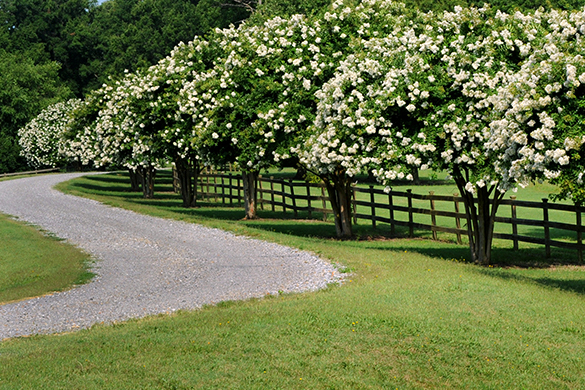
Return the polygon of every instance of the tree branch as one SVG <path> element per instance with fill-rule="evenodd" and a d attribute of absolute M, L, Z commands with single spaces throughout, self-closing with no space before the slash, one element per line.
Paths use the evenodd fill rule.
<path fill-rule="evenodd" d="M 231 0 L 231 2 L 229 3 L 220 3 L 216 6 L 223 7 L 232 7 L 243 8 L 247 10 L 247 11 L 251 13 L 255 12 L 256 8 L 257 5 L 261 4 L 261 1 L 251 0 Z"/>

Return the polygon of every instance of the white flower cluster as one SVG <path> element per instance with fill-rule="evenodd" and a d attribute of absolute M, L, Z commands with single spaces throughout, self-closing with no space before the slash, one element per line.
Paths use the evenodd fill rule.
<path fill-rule="evenodd" d="M 73 120 L 73 111 L 80 106 L 81 101 L 77 99 L 71 99 L 71 100 L 54 104 L 48 107 L 44 110 L 24 127 L 18 130 L 19 143 L 21 150 L 21 155 L 25 157 L 29 165 L 35 168 L 46 167 L 55 167 L 67 163 L 66 148 L 64 142 L 64 135 L 68 131 Z"/>

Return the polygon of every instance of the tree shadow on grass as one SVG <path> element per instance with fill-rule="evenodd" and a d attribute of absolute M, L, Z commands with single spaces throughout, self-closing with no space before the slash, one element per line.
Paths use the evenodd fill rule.
<path fill-rule="evenodd" d="M 120 184 L 126 184 L 130 187 L 130 180 L 128 174 L 120 173 L 109 173 L 102 175 L 94 175 L 84 176 L 83 179 L 89 181 L 113 184 L 111 183 Z"/>
<path fill-rule="evenodd" d="M 278 220 L 253 220 L 244 222 L 246 226 L 261 230 L 296 236 L 299 237 L 331 239 L 336 237 L 335 227 L 331 224 L 317 221 L 292 221 L 286 222 Z"/>
<path fill-rule="evenodd" d="M 76 182 L 70 187 L 79 189 L 84 192 L 90 192 L 96 194 L 105 195 L 109 195 L 125 197 L 135 197 L 137 198 L 142 197 L 142 192 L 132 191 L 129 185 L 127 189 L 118 185 L 113 185 L 107 186 L 82 182 Z"/>
<path fill-rule="evenodd" d="M 490 267 L 500 267 L 507 268 L 511 267 L 520 268 L 550 268 L 560 264 L 567 265 L 579 265 L 577 255 L 571 251 L 554 248 L 552 254 L 551 258 L 546 258 L 544 247 L 523 248 L 519 249 L 493 247 Z M 409 251 L 419 253 L 426 256 L 453 261 L 466 262 L 471 263 L 471 256 L 469 246 L 464 244 L 460 245 L 453 242 L 437 241 L 426 238 L 384 238 L 383 237 L 365 248 L 371 249 L 395 251 Z M 383 245 L 386 240 L 389 245 Z"/>
<path fill-rule="evenodd" d="M 549 231 L 550 238 L 553 240 L 568 241 L 576 242 L 577 238 L 577 231 L 571 231 L 563 229 L 554 228 L 550 228 Z M 534 228 L 526 230 L 523 234 L 530 237 L 544 238 L 545 237 L 543 228 Z"/>
<path fill-rule="evenodd" d="M 475 272 L 492 277 L 496 277 L 504 280 L 517 281 L 525 283 L 531 283 L 551 288 L 585 295 L 585 272 L 575 272 L 571 274 L 571 277 L 566 277 L 567 274 L 550 272 L 551 276 L 542 276 L 542 272 L 536 275 L 512 273 L 501 269 L 481 268 L 477 268 Z"/>

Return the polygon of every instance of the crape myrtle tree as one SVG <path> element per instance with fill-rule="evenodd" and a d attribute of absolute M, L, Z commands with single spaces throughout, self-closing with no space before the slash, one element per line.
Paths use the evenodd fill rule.
<path fill-rule="evenodd" d="M 178 105 L 180 92 L 184 85 L 205 79 L 205 74 L 214 64 L 218 53 L 217 45 L 210 44 L 207 40 L 197 37 L 187 44 L 180 43 L 169 56 L 147 70 L 139 86 L 135 85 L 132 91 L 128 96 L 128 105 L 144 125 L 141 129 L 148 136 L 162 158 L 166 158 L 174 163 L 180 182 L 180 189 L 184 207 L 196 207 L 196 185 L 198 176 L 202 169 L 205 162 L 201 155 L 197 133 L 193 123 L 192 115 L 183 114 Z"/>
<path fill-rule="evenodd" d="M 424 169 L 431 167 L 450 170 L 465 200 L 472 257 L 476 259 L 478 245 L 485 245 L 483 228 L 489 230 L 489 211 L 486 219 L 485 207 L 489 207 L 489 195 L 494 192 L 498 180 L 489 182 L 490 188 L 475 184 L 493 168 L 493 162 L 482 152 L 486 135 L 486 118 L 481 109 L 485 105 L 475 103 L 485 98 L 500 82 L 511 74 L 507 63 L 491 56 L 501 57 L 490 42 L 492 29 L 477 10 L 469 11 L 458 8 L 456 13 L 431 14 L 418 14 L 405 24 L 398 24 L 390 34 L 361 41 L 362 50 L 345 61 L 334 79 L 327 83 L 320 94 L 319 115 L 315 123 L 316 133 L 307 145 L 311 147 L 305 153 L 306 158 L 321 166 L 332 161 L 354 174 L 368 166 L 374 168 L 372 172 L 381 182 L 389 185 L 393 179 L 411 178 L 412 167 Z M 480 215 L 475 211 L 474 196 L 479 188 Z M 496 191 L 494 214 L 501 195 Z"/>
<path fill-rule="evenodd" d="M 73 114 L 74 110 L 80 106 L 81 102 L 79 99 L 72 99 L 65 102 L 56 103 L 46 108 L 36 117 L 25 126 L 18 130 L 18 138 L 21 149 L 21 155 L 26 158 L 28 165 L 35 168 L 63 166 L 70 161 L 66 156 L 64 141 L 64 135 L 68 130 L 74 119 Z"/>
<path fill-rule="evenodd" d="M 542 25 L 547 36 L 538 44 L 534 44 L 529 57 L 516 74 L 514 80 L 506 87 L 501 89 L 498 96 L 499 110 L 505 113 L 501 120 L 492 122 L 492 130 L 497 136 L 489 148 L 504 151 L 503 157 L 496 165 L 496 172 L 506 180 L 513 180 L 526 184 L 528 180 L 547 180 L 558 185 L 560 192 L 554 195 L 554 199 L 571 199 L 576 205 L 582 205 L 585 200 L 585 187 L 583 181 L 585 159 L 585 139 L 583 106 L 585 108 L 585 67 L 583 34 L 585 34 L 585 12 L 554 11 L 537 13 L 524 17 L 534 25 Z"/>
<path fill-rule="evenodd" d="M 388 146 L 384 139 L 393 123 L 408 129 L 409 121 L 406 109 L 397 108 L 383 114 L 375 106 L 386 104 L 387 88 L 397 88 L 394 84 L 384 85 L 384 76 L 388 67 L 364 52 L 370 42 L 384 41 L 391 54 L 383 61 L 398 60 L 393 57 L 404 55 L 394 47 L 401 47 L 401 39 L 405 37 L 416 14 L 400 3 L 374 0 L 360 3 L 356 6 L 347 6 L 342 2 L 335 2 L 330 11 L 324 14 L 323 18 L 335 35 L 331 39 L 342 38 L 331 56 L 336 70 L 316 94 L 318 101 L 315 119 L 310 127 L 311 135 L 293 148 L 293 152 L 300 156 L 301 163 L 321 178 L 326 186 L 335 218 L 337 237 L 352 237 L 351 214 L 351 186 L 355 175 L 366 170 L 374 163 L 384 159 L 398 165 L 401 155 Z M 380 52 L 378 56 L 384 58 L 388 53 Z M 328 42 L 322 46 L 335 45 L 334 41 Z M 342 42 L 345 37 L 351 37 L 347 42 Z M 379 96 L 371 93 L 375 88 Z"/>
<path fill-rule="evenodd" d="M 206 137 L 202 137 L 205 147 L 216 152 L 209 154 L 221 158 L 221 162 L 236 162 L 243 171 L 245 191 L 246 218 L 255 218 L 255 181 L 260 170 L 272 166 L 294 165 L 299 160 L 298 151 L 309 135 L 309 125 L 313 122 L 317 109 L 316 93 L 331 76 L 346 54 L 355 36 L 369 35 L 370 29 L 363 27 L 391 8 L 390 4 L 374 1 L 353 8 L 345 5 L 342 0 L 332 4 L 333 13 L 327 13 L 325 18 L 316 17 L 308 19 L 298 14 L 287 19 L 274 18 L 259 26 L 223 30 L 220 45 L 224 52 L 222 63 L 218 61 L 214 86 L 206 88 L 213 91 L 211 109 L 205 118 Z M 343 202 L 336 202 L 339 186 L 327 185 L 332 196 L 334 209 L 350 212 Z M 336 226 L 340 226 L 340 213 L 336 212 Z M 324 174 L 323 179 L 330 184 L 329 175 Z M 350 191 L 347 185 L 343 193 Z"/>
<path fill-rule="evenodd" d="M 133 190 L 137 189 L 136 180 L 140 180 L 144 197 L 149 198 L 153 196 L 154 178 L 157 167 L 164 163 L 153 139 L 148 134 L 149 128 L 141 116 L 136 113 L 129 104 L 131 94 L 136 95 L 142 93 L 141 85 L 145 85 L 143 75 L 135 73 L 128 73 L 120 80 L 112 80 L 90 94 L 82 105 L 74 113 L 75 119 L 70 130 L 66 135 L 68 152 L 83 165 L 91 164 L 96 167 L 111 166 L 125 166 L 130 170 L 133 181 Z"/>
<path fill-rule="evenodd" d="M 201 143 L 211 161 L 217 164 L 236 163 L 242 170 L 244 187 L 245 217 L 250 220 L 256 217 L 256 183 L 259 170 L 273 166 L 294 165 L 290 148 L 306 137 L 307 124 L 313 119 L 316 105 L 314 93 L 327 76 L 323 69 L 331 68 L 321 49 L 323 32 L 318 21 L 308 22 L 304 16 L 297 15 L 288 19 L 276 18 L 266 21 L 263 25 L 224 30 L 217 34 L 223 55 L 214 70 L 215 77 L 209 78 L 200 83 L 188 85 L 184 92 L 185 104 L 202 98 L 207 100 L 203 107 L 210 107 L 199 126 Z M 211 99 L 206 99 L 207 91 L 213 91 Z M 199 111 L 200 101 L 193 105 Z M 188 108 L 189 113 L 194 113 L 193 108 Z"/>
<path fill-rule="evenodd" d="M 160 87 L 149 82 L 150 77 L 147 71 L 139 71 L 135 73 L 127 73 L 123 79 L 115 82 L 112 90 L 107 96 L 106 106 L 99 111 L 96 121 L 100 154 L 95 163 L 100 166 L 114 163 L 114 161 L 127 167 L 130 171 L 138 174 L 144 198 L 154 198 L 154 182 L 156 174 L 156 170 L 165 164 L 167 160 L 160 139 L 154 136 L 161 124 L 152 120 L 143 104 L 136 104 L 137 101 L 144 101 L 143 97 L 155 91 Z"/>
<path fill-rule="evenodd" d="M 104 131 L 102 127 L 98 125 L 97 121 L 100 111 L 105 108 L 109 100 L 110 93 L 115 89 L 111 85 L 105 84 L 102 87 L 91 92 L 72 112 L 73 120 L 69 125 L 64 134 L 63 140 L 66 157 L 75 162 L 81 166 L 101 166 L 95 162 L 106 157 L 107 153 L 102 150 L 101 142 L 104 138 Z M 112 158 L 110 162 L 114 162 Z"/>
<path fill-rule="evenodd" d="M 534 73 L 538 67 L 551 68 L 542 61 L 552 58 L 562 62 L 555 40 L 577 45 L 581 41 L 567 32 L 579 32 L 579 25 L 558 21 L 557 13 L 525 15 L 517 13 L 512 16 L 487 9 L 468 9 L 456 8 L 455 12 L 419 15 L 404 29 L 383 38 L 363 41 L 362 55 L 347 59 L 336 76 L 322 90 L 319 115 L 315 125 L 318 131 L 309 144 L 309 156 L 315 161 L 338 160 L 357 170 L 368 164 L 374 167 L 373 173 L 382 182 L 389 185 L 394 178 L 408 177 L 408 165 L 423 168 L 447 169 L 451 172 L 465 202 L 471 254 L 474 261 L 486 264 L 490 261 L 495 213 L 506 190 L 525 185 L 536 179 L 561 177 L 562 167 L 569 163 L 568 153 L 560 147 L 564 139 L 575 157 L 579 154 L 580 138 L 570 134 L 580 131 L 574 125 L 570 132 L 567 126 L 557 127 L 546 112 L 535 113 L 531 111 L 537 102 L 558 113 L 563 111 L 557 107 L 564 99 L 544 96 L 535 86 L 536 80 L 546 80 L 545 90 L 556 91 L 551 85 L 570 86 L 563 78 L 569 71 L 547 72 L 545 78 Z M 364 142 L 347 143 L 365 132 Z M 527 98 L 521 91 L 533 93 L 532 99 Z M 573 92 L 564 90 L 565 97 L 570 97 Z M 560 69 L 570 69 L 565 65 L 559 65 Z"/>
<path fill-rule="evenodd" d="M 469 241 L 472 260 L 486 265 L 490 263 L 495 217 L 500 202 L 507 190 L 514 190 L 519 186 L 523 187 L 536 180 L 554 179 L 569 163 L 567 142 L 577 148 L 581 145 L 574 142 L 576 128 L 554 120 L 549 113 L 553 111 L 562 112 L 568 99 L 559 95 L 574 95 L 575 86 L 569 78 L 568 52 L 583 52 L 579 36 L 583 18 L 576 13 L 540 12 L 510 15 L 487 9 L 458 9 L 452 13 L 444 13 L 442 21 L 437 27 L 445 30 L 439 33 L 449 42 L 449 50 L 441 54 L 440 63 L 432 63 L 431 77 L 444 81 L 445 97 L 432 106 L 433 111 L 422 117 L 424 135 L 437 149 L 423 151 L 422 155 L 432 159 L 434 168 L 450 170 L 464 200 L 466 209 Z M 558 85 L 565 86 L 563 91 L 555 90 Z M 536 112 L 538 106 L 546 108 Z M 558 71 L 552 71 L 554 63 Z"/>
<path fill-rule="evenodd" d="M 491 250 L 496 212 L 506 191 L 524 183 L 525 179 L 509 181 L 497 173 L 497 166 L 505 157 L 506 150 L 494 150 L 489 147 L 497 136 L 492 130 L 491 123 L 505 115 L 496 107 L 499 90 L 510 83 L 521 63 L 525 61 L 534 45 L 543 37 L 542 29 L 531 24 L 518 12 L 514 18 L 505 17 L 503 13 L 486 8 L 477 9 L 456 7 L 454 12 L 445 12 L 436 19 L 429 15 L 425 24 L 426 33 L 439 49 L 432 54 L 418 57 L 427 65 L 428 70 L 415 86 L 429 93 L 428 107 L 424 107 L 413 100 L 406 101 L 413 105 L 412 112 L 421 125 L 421 133 L 411 148 L 417 152 L 412 158 L 428 159 L 433 168 L 450 172 L 463 198 L 466 212 L 468 236 L 472 261 L 489 265 L 491 257 Z M 428 43 L 422 42 L 407 49 L 413 56 L 422 52 Z M 386 179 L 388 171 L 383 168 L 378 172 Z M 422 139 L 430 146 L 418 146 Z"/>

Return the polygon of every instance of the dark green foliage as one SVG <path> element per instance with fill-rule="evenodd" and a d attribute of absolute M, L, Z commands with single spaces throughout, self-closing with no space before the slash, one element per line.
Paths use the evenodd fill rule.
<path fill-rule="evenodd" d="M 212 0 L 110 0 L 97 7 L 94 0 L 0 0 L 0 19 L 8 28 L 0 32 L 0 45 L 11 53 L 20 53 L 32 59 L 36 64 L 54 61 L 60 64 L 59 77 L 79 96 L 100 85 L 111 75 L 121 74 L 125 69 L 133 71 L 153 64 L 168 54 L 179 41 L 189 42 L 196 35 L 203 35 L 214 27 L 224 27 L 247 18 L 248 12 L 238 8 L 222 8 Z"/>
<path fill-rule="evenodd" d="M 292 0 L 286 1 L 270 0 L 266 0 L 257 7 L 256 13 L 251 18 L 251 23 L 258 23 L 276 16 L 285 17 L 296 14 L 304 14 L 306 15 L 317 14 L 323 10 L 327 9 L 331 4 L 331 0 Z"/>
<path fill-rule="evenodd" d="M 26 167 L 23 159 L 19 156 L 20 150 L 16 137 L 17 131 L 42 110 L 51 104 L 68 98 L 71 94 L 69 89 L 61 83 L 58 77 L 59 65 L 53 61 L 40 65 L 35 65 L 32 59 L 10 54 L 0 53 L 0 173 L 22 170 Z"/>
<path fill-rule="evenodd" d="M 575 10 L 582 9 L 585 5 L 585 0 L 472 0 L 402 0 L 408 5 L 413 6 L 421 10 L 439 12 L 446 11 L 452 11 L 455 6 L 472 7 L 482 7 L 487 4 L 494 8 L 510 13 L 514 12 L 518 10 L 523 12 L 537 9 L 541 7 L 548 9 L 553 8 L 565 10 Z M 258 7 L 256 12 L 251 19 L 252 22 L 258 23 L 275 16 L 285 17 L 296 13 L 305 14 L 317 14 L 328 9 L 332 1 L 324 0 L 307 0 L 309 1 L 297 0 L 282 1 L 276 0 L 265 0 Z"/>
<path fill-rule="evenodd" d="M 491 0 L 487 1 L 479 0 L 467 0 L 467 6 L 481 7 L 484 3 L 488 3 L 493 8 L 499 9 L 505 12 L 512 13 L 516 11 L 536 10 L 540 7 L 544 7 L 546 9 L 550 9 L 552 8 L 566 10 L 575 10 L 582 9 L 585 4 L 585 0 L 515 0 L 511 1 L 507 0 Z"/>
<path fill-rule="evenodd" d="M 86 92 L 102 84 L 111 75 L 119 75 L 125 70 L 132 71 L 152 65 L 169 54 L 178 43 L 191 41 L 195 35 L 203 35 L 211 29 L 218 27 L 222 28 L 247 17 L 247 12 L 238 8 L 222 8 L 214 5 L 213 0 L 192 1 L 162 0 L 110 0 L 90 11 L 87 19 L 81 19 L 77 29 L 79 33 L 79 47 L 83 52 L 84 62 L 78 71 L 82 89 Z"/>
<path fill-rule="evenodd" d="M 79 88 L 77 75 L 82 59 L 79 55 L 79 44 L 76 40 L 76 27 L 80 20 L 86 20 L 89 10 L 94 4 L 94 0 L 0 0 L 0 19 L 7 28 L 6 43 L 4 47 L 8 52 L 25 56 L 33 60 L 35 64 L 42 64 L 50 61 L 54 61 L 60 64 L 59 75 L 60 79 L 65 81 L 76 93 Z M 2 33 L 6 34 L 6 30 Z"/>

